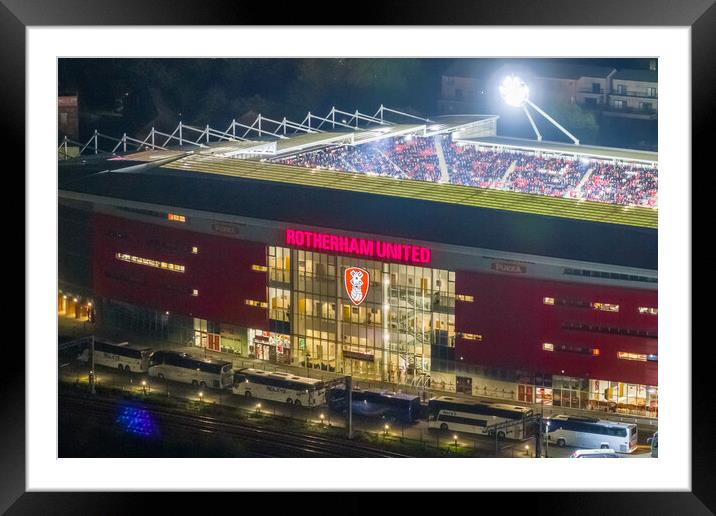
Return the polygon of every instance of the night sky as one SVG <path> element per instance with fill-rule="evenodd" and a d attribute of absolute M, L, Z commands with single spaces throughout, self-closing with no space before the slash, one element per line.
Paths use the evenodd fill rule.
<path fill-rule="evenodd" d="M 437 114 L 442 74 L 460 60 L 486 81 L 485 100 L 481 106 L 486 112 L 504 115 L 497 131 L 505 136 L 534 137 L 527 122 L 521 117 L 510 117 L 496 97 L 496 85 L 489 82 L 495 72 L 506 65 L 525 65 L 536 71 L 544 64 L 557 61 L 635 69 L 649 69 L 649 59 L 562 59 L 558 60 L 488 59 L 230 59 L 101 59 L 59 59 L 59 94 L 78 94 L 80 109 L 80 139 L 87 140 L 95 128 L 109 135 L 143 135 L 154 125 L 165 130 L 174 128 L 179 120 L 189 124 L 226 129 L 232 118 L 252 122 L 258 113 L 279 120 L 283 117 L 300 122 L 309 110 L 322 116 L 334 105 L 347 111 L 359 110 L 372 115 L 381 104 L 400 110 L 425 116 Z M 583 142 L 640 148 L 656 148 L 656 123 L 619 122 L 615 125 L 613 120 L 597 120 L 598 129 L 581 134 Z M 553 136 L 547 127 L 546 140 Z M 561 114 L 552 112 L 556 119 Z"/>

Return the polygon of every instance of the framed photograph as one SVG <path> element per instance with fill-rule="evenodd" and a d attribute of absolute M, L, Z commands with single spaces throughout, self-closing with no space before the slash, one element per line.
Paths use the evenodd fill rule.
<path fill-rule="evenodd" d="M 707 146 L 716 10 L 710 1 L 577 5 L 565 1 L 432 5 L 423 1 L 397 10 L 363 6 L 348 26 L 322 15 L 307 21 L 298 4 L 271 13 L 243 4 L 197 6 L 98 2 L 88 7 L 68 0 L 54 3 L 5 1 L 0 7 L 3 111 L 9 148 L 20 148 L 25 128 L 26 352 L 8 342 L 0 509 L 9 513 L 127 512 L 150 497 L 111 491 L 528 491 L 567 511 L 710 514 L 714 507 L 710 402 L 705 351 L 691 345 L 691 162 Z M 579 462 L 571 458 L 616 458 L 620 461 Z"/>

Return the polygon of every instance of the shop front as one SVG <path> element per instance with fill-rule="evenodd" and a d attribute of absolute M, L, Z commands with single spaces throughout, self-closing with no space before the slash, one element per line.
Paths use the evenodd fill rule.
<path fill-rule="evenodd" d="M 287 364 L 291 364 L 291 340 L 290 336 L 262 330 L 248 329 L 248 347 L 249 357 L 267 361 L 272 363 Z"/>

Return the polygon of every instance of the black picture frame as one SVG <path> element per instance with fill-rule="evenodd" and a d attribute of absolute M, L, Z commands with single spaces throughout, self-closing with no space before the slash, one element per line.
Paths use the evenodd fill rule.
<path fill-rule="evenodd" d="M 432 25 L 669 26 L 691 27 L 692 58 L 692 158 L 705 157 L 715 103 L 709 85 L 715 82 L 716 7 L 713 0 L 695 0 L 676 2 L 669 0 L 605 0 L 598 2 L 567 0 L 495 0 L 476 2 L 468 0 L 440 2 L 421 0 L 399 3 L 350 3 L 351 13 L 338 19 L 333 3 L 324 8 L 318 4 L 302 2 L 281 3 L 279 9 L 269 9 L 261 3 L 244 1 L 199 3 L 186 0 L 143 2 L 137 0 L 84 2 L 79 0 L 0 0 L 0 67 L 2 79 L 0 98 L 5 152 L 24 163 L 25 95 L 25 29 L 32 26 L 95 25 L 288 25 L 300 22 L 312 25 L 334 25 L 348 22 L 353 25 Z M 698 443 L 698 453 L 692 453 L 692 491 L 653 493 L 534 493 L 519 495 L 525 510 L 565 514 L 618 514 L 709 514 L 716 509 L 716 480 L 712 459 L 714 418 L 708 380 L 711 366 L 706 354 L 707 346 L 693 346 L 692 351 L 692 443 Z M 24 349 L 15 341 L 5 341 L 3 351 L 9 361 L 2 379 L 2 436 L 0 443 L 0 510 L 9 514 L 122 514 L 146 507 L 146 495 L 115 493 L 26 493 L 25 486 L 25 371 Z M 342 507 L 361 507 L 350 496 L 342 499 Z M 177 505 L 186 503 L 186 496 L 173 495 L 172 500 Z M 422 507 L 421 500 L 412 500 L 411 507 Z M 280 502 L 290 506 L 292 498 Z M 499 504 L 499 493 L 492 497 Z"/>

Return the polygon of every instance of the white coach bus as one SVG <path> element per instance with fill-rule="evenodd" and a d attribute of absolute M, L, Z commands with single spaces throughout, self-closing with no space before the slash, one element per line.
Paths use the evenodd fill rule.
<path fill-rule="evenodd" d="M 637 447 L 637 425 L 592 418 L 562 415 L 557 415 L 547 420 L 546 434 L 549 441 L 561 447 L 570 446 L 593 449 L 611 449 L 623 453 L 632 453 Z"/>
<path fill-rule="evenodd" d="M 236 371 L 234 378 L 233 393 L 248 398 L 254 397 L 297 405 L 312 406 L 322 405 L 326 403 L 326 389 L 324 384 L 321 380 L 297 376 L 289 373 L 264 371 L 251 368 L 247 368 Z"/>
<path fill-rule="evenodd" d="M 531 408 L 503 403 L 484 402 L 461 399 L 449 396 L 441 396 L 428 401 L 428 428 L 493 435 L 495 431 L 490 428 L 500 424 L 504 426 L 497 431 L 497 438 L 523 439 L 532 435 L 533 431 L 529 418 L 534 414 Z"/>
<path fill-rule="evenodd" d="M 95 340 L 94 345 L 94 364 L 102 366 L 115 368 L 121 371 L 142 373 L 148 371 L 149 359 L 151 352 L 151 348 L 132 345 L 127 342 L 123 342 L 119 343 L 101 340 Z M 91 351 L 91 346 L 89 346 L 81 352 L 78 358 L 82 361 L 88 362 Z"/>
<path fill-rule="evenodd" d="M 149 376 L 192 384 L 196 386 L 220 389 L 230 388 L 233 382 L 232 362 L 194 357 L 186 353 L 166 351 L 156 351 L 151 356 L 148 370 Z"/>

